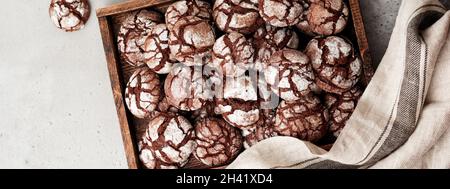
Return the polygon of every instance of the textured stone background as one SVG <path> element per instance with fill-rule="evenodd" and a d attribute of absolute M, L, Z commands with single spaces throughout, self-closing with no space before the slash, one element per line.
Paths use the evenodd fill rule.
<path fill-rule="evenodd" d="M 390 37 L 391 32 L 392 32 L 399 7 L 401 3 L 401 0 L 361 0 L 360 2 L 363 15 L 365 23 L 366 31 L 368 38 L 371 52 L 374 64 L 378 65 L 382 58 L 387 47 Z M 440 0 L 447 8 L 450 7 L 450 0 Z M 409 1 L 415 1 L 413 0 L 406 0 Z"/>
<path fill-rule="evenodd" d="M 16 0 L 3 2 L 0 8 L 1 15 L 8 15 L 0 18 L 0 168 L 127 168 L 112 93 L 97 21 L 94 10 L 122 0 L 90 0 L 93 12 L 85 29 L 74 33 L 65 33 L 58 30 L 49 19 L 48 12 L 49 0 Z M 400 0 L 361 0 L 369 41 L 374 59 L 377 63 L 381 58 L 386 48 L 395 19 Z M 444 1 L 449 5 L 449 0 Z"/>

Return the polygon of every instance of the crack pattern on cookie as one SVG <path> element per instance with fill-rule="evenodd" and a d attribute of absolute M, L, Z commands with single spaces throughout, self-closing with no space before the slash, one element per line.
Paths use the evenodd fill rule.
<path fill-rule="evenodd" d="M 224 165 L 232 161 L 239 154 L 242 147 L 243 140 L 238 130 L 234 128 L 223 120 L 218 118 L 206 118 L 198 121 L 195 126 L 196 140 L 196 147 L 194 151 L 194 156 L 199 160 L 206 165 L 211 166 L 219 166 Z"/>
<path fill-rule="evenodd" d="M 183 17 L 178 20 L 169 35 L 169 47 L 172 54 L 178 61 L 188 66 L 196 65 L 197 66 L 207 64 L 211 62 L 212 56 L 212 48 L 215 42 L 215 33 L 211 25 L 206 21 L 197 17 L 187 16 L 188 17 Z"/>
<path fill-rule="evenodd" d="M 216 0 L 213 9 L 213 17 L 218 28 L 223 31 L 228 33 L 232 32 L 236 32 L 244 34 L 250 34 L 255 32 L 258 28 L 260 26 L 264 24 L 264 20 L 260 17 L 259 13 L 258 4 L 258 0 Z"/>
<path fill-rule="evenodd" d="M 202 67 L 200 67 L 177 65 L 172 70 L 167 76 L 164 86 L 164 92 L 166 93 L 166 97 L 169 104 L 181 110 L 186 111 L 193 111 L 202 108 L 207 101 L 212 99 L 213 95 L 211 94 L 211 90 L 207 89 L 206 84 L 206 79 L 202 73 Z"/>
<path fill-rule="evenodd" d="M 359 100 L 362 95 L 362 91 L 358 85 L 349 91 L 345 92 L 342 95 L 338 95 L 330 93 L 325 94 L 325 102 L 329 110 L 330 115 L 329 126 L 329 132 L 333 134 L 336 138 L 339 136 L 343 128 L 345 127 L 346 123 L 351 116 L 355 109 Z"/>
<path fill-rule="evenodd" d="M 201 119 L 209 117 L 216 116 L 215 111 L 214 112 L 215 104 L 214 105 L 213 101 L 207 101 L 203 107 L 197 110 L 190 112 L 191 113 L 190 116 L 191 120 L 197 121 Z"/>
<path fill-rule="evenodd" d="M 174 26 L 178 20 L 184 17 L 190 16 L 194 16 L 204 20 L 211 20 L 211 7 L 209 3 L 204 1 L 198 0 L 181 0 L 183 1 L 178 1 L 172 4 L 168 7 L 166 12 L 165 15 L 165 19 L 167 26 L 168 30 L 171 31 L 173 30 Z"/>
<path fill-rule="evenodd" d="M 157 73 L 160 74 L 166 74 L 170 72 L 173 66 L 176 61 L 174 57 L 172 57 L 170 51 L 168 43 L 169 41 L 169 32 L 165 24 L 157 24 L 152 30 L 146 40 L 144 46 L 144 56 L 147 66 Z"/>
<path fill-rule="evenodd" d="M 83 29 L 90 15 L 90 6 L 87 0 L 52 0 L 50 4 L 49 13 L 50 17 L 53 22 L 58 28 L 63 30 L 67 32 L 71 32 Z"/>
<path fill-rule="evenodd" d="M 355 55 L 353 45 L 343 38 L 335 36 L 330 36 L 325 38 L 318 38 L 311 40 L 306 49 L 306 54 L 310 57 L 314 71 L 317 85 L 326 92 L 340 94 L 349 90 L 356 85 L 359 80 L 362 70 L 362 61 Z"/>
<path fill-rule="evenodd" d="M 158 75 L 146 67 L 142 67 L 137 69 L 130 78 L 125 90 L 125 101 L 130 112 L 135 116 L 139 118 L 144 118 L 149 116 L 151 112 L 155 110 L 160 100 L 161 94 L 161 86 L 160 81 Z"/>
<path fill-rule="evenodd" d="M 190 156 L 194 150 L 195 146 L 195 132 L 193 127 L 186 118 L 174 113 L 165 113 L 157 112 L 149 121 L 148 127 L 142 140 L 142 146 L 139 157 L 145 167 L 151 169 L 174 169 L 182 167 L 188 162 Z"/>
<path fill-rule="evenodd" d="M 222 69 L 222 71 L 226 76 L 233 77 L 242 75 L 250 68 L 253 63 L 254 55 L 254 49 L 252 43 L 243 35 L 239 33 L 234 32 L 226 34 L 219 38 L 215 43 L 213 49 L 213 55 L 212 59 L 213 61 L 213 65 L 217 67 Z"/>
<path fill-rule="evenodd" d="M 221 114 L 224 119 L 230 124 L 235 127 L 242 129 L 248 129 L 255 126 L 253 125 L 260 120 L 260 111 L 258 97 L 258 82 L 257 78 L 245 75 L 241 75 L 243 76 L 225 78 L 222 84 L 223 90 L 223 94 L 215 98 L 216 105 L 215 110 L 216 114 Z"/>
<path fill-rule="evenodd" d="M 228 99 L 216 99 L 216 103 L 215 114 L 221 114 L 225 121 L 226 121 L 233 126 L 240 129 L 249 130 L 254 129 L 255 125 L 261 118 L 261 111 L 259 108 L 259 103 L 256 101 L 245 101 L 240 99 L 234 98 Z"/>
<path fill-rule="evenodd" d="M 346 26 L 348 21 L 349 11 L 348 6 L 341 0 L 309 0 L 309 3 L 306 5 L 308 8 L 303 15 L 300 20 L 301 20 L 297 26 L 300 30 L 308 34 L 313 35 L 333 35 L 339 33 L 344 30 Z"/>
<path fill-rule="evenodd" d="M 264 20 L 268 23 L 273 26 L 279 27 L 283 27 L 292 26 L 296 24 L 300 21 L 300 17 L 303 11 L 303 8 L 301 4 L 301 0 L 259 0 L 259 10 L 260 14 Z"/>
<path fill-rule="evenodd" d="M 327 131 L 328 117 L 328 112 L 321 102 L 319 98 L 313 95 L 310 95 L 297 101 L 288 102 L 286 101 L 282 101 L 279 106 L 276 114 L 274 131 L 280 135 L 285 136 L 289 136 L 299 138 L 299 139 L 314 142 L 316 142 L 320 139 L 325 135 Z"/>
<path fill-rule="evenodd" d="M 269 138 L 277 136 L 277 134 L 274 130 L 275 118 L 275 111 L 274 109 L 272 110 L 264 110 L 261 114 L 262 118 L 256 123 L 255 127 L 249 130 L 242 130 L 242 134 L 244 138 L 244 141 L 243 146 L 244 144 L 245 149 L 247 149 L 261 141 Z"/>
<path fill-rule="evenodd" d="M 271 87 L 273 92 L 278 95 L 283 99 L 289 101 L 295 101 L 300 99 L 304 96 L 308 95 L 313 92 L 319 92 L 319 89 L 315 83 L 315 79 L 312 67 L 309 59 L 306 55 L 299 51 L 290 49 L 287 49 L 276 52 L 269 61 L 269 65 L 265 72 L 265 77 L 267 82 Z"/>
<path fill-rule="evenodd" d="M 276 51 L 281 50 L 285 48 L 297 49 L 299 46 L 299 38 L 295 31 L 291 29 L 287 28 L 274 27 L 269 25 L 266 25 L 259 28 L 254 34 L 252 39 L 255 49 L 255 64 L 256 64 L 255 68 L 258 70 L 263 70 L 267 65 L 270 58 Z"/>
<path fill-rule="evenodd" d="M 152 28 L 163 20 L 161 15 L 157 12 L 145 10 L 140 10 L 129 13 L 128 15 L 121 24 L 117 39 L 118 45 L 118 50 L 122 61 L 129 64 L 133 66 L 141 66 L 146 64 L 144 53 L 145 53 L 144 48 L 145 42 L 152 30 Z"/>

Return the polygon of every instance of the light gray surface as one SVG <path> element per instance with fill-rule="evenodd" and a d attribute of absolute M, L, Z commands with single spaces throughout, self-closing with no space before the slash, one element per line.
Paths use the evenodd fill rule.
<path fill-rule="evenodd" d="M 123 168 L 127 167 L 107 69 L 96 16 L 92 13 L 86 28 L 78 32 L 72 33 L 67 33 L 60 31 L 51 23 L 47 11 L 50 0 L 16 0 L 4 2 L 0 7 L 0 11 L 4 16 L 0 17 L 0 131 L 0 168 Z M 362 0 L 362 11 L 366 18 L 367 30 L 374 59 L 379 60 L 384 52 L 394 23 L 395 13 L 398 8 L 398 0 Z M 91 0 L 92 10 L 117 2 L 122 0 Z"/>
<path fill-rule="evenodd" d="M 49 0 L 15 0 L 2 3 L 0 11 L 3 15 L 0 20 L 0 168 L 123 168 L 127 167 L 123 148 L 102 45 L 96 14 L 92 13 L 86 28 L 78 32 L 66 33 L 57 29 L 50 20 L 48 14 Z M 103 7 L 114 1 L 96 0 L 91 0 L 92 8 Z"/>
<path fill-rule="evenodd" d="M 378 65 L 382 58 L 387 48 L 390 37 L 392 32 L 399 7 L 401 3 L 401 0 L 361 0 L 360 3 L 366 30 L 366 33 L 368 37 L 369 45 L 374 64 Z M 447 8 L 450 7 L 450 0 L 440 0 Z M 409 1 L 416 1 L 414 0 L 406 0 Z"/>

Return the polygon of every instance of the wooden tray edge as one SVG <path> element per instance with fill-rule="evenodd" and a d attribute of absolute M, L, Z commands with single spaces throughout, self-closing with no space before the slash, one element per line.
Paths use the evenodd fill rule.
<path fill-rule="evenodd" d="M 133 145 L 134 144 L 130 130 L 127 117 L 125 108 L 125 104 L 123 100 L 121 83 L 118 69 L 117 58 L 115 54 L 115 46 L 109 45 L 114 43 L 112 31 L 108 24 L 108 17 L 99 17 L 99 22 L 105 55 L 107 60 L 107 64 L 110 76 L 112 90 L 120 125 L 121 133 L 126 156 L 127 161 L 129 169 L 137 169 L 138 165 L 137 152 Z"/>
<path fill-rule="evenodd" d="M 361 13 L 359 0 L 349 0 L 349 4 L 352 15 L 352 18 L 356 35 L 357 40 L 361 58 L 363 63 L 362 76 L 363 74 L 362 81 L 365 87 L 366 86 L 367 86 L 374 74 L 375 70 L 370 53 L 368 41 L 366 34 L 363 18 Z"/>
<path fill-rule="evenodd" d="M 102 8 L 97 9 L 96 11 L 97 17 L 104 17 L 127 12 L 144 8 L 151 6 L 155 6 L 170 3 L 174 1 L 172 0 L 131 0 L 126 2 L 114 4 L 110 6 Z"/>
<path fill-rule="evenodd" d="M 110 44 L 114 44 L 112 29 L 108 26 L 108 16 L 119 14 L 152 6 L 159 6 L 173 2 L 173 0 L 134 0 L 115 4 L 104 8 L 100 8 L 96 10 L 97 15 L 99 22 L 100 29 L 110 77 L 117 113 L 119 119 L 123 143 L 125 150 L 126 157 L 129 169 L 139 169 L 139 164 L 138 153 L 135 147 L 129 125 L 122 94 L 123 89 L 122 88 L 117 60 L 118 60 L 115 53 L 115 46 L 111 46 Z M 369 51 L 368 42 L 360 9 L 359 0 L 349 0 L 349 4 L 351 12 L 358 45 L 363 63 L 363 82 L 366 86 L 374 72 L 374 69 Z M 228 165 L 217 167 L 211 169 L 222 169 L 227 167 Z"/>

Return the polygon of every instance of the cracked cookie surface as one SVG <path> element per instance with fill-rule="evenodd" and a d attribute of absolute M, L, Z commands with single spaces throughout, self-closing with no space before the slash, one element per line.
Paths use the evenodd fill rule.
<path fill-rule="evenodd" d="M 166 74 L 170 72 L 173 66 L 173 64 L 177 62 L 173 56 L 172 58 L 170 51 L 168 43 L 169 39 L 169 32 L 165 24 L 159 24 L 154 26 L 152 30 L 147 38 L 145 42 L 143 52 L 144 50 L 144 56 L 145 62 L 149 68 L 150 68 L 154 71 L 159 74 Z"/>
<path fill-rule="evenodd" d="M 258 0 L 216 0 L 213 9 L 213 16 L 216 24 L 218 28 L 225 32 L 236 32 L 244 34 L 250 34 L 256 31 L 258 27 L 264 24 L 264 20 L 260 17 L 259 13 L 258 4 Z"/>
<path fill-rule="evenodd" d="M 243 140 L 241 135 L 238 130 L 234 128 L 222 119 L 216 118 L 205 118 L 197 122 L 195 126 L 196 140 L 196 147 L 194 152 L 194 156 L 203 163 L 210 166 L 217 166 L 224 165 L 230 162 L 239 154 L 242 147 Z"/>
<path fill-rule="evenodd" d="M 87 0 L 52 0 L 50 4 L 49 13 L 51 19 L 58 28 L 63 30 L 67 32 L 71 32 L 79 30 L 83 28 L 88 19 L 90 15 L 90 6 Z"/>
<path fill-rule="evenodd" d="M 142 145 L 139 156 L 141 161 L 146 168 L 153 169 L 173 169 L 183 167 L 188 162 L 189 158 L 193 151 L 195 146 L 195 132 L 193 127 L 186 118 L 175 113 L 166 113 L 156 112 L 155 115 L 150 118 L 147 129 L 142 140 Z"/>
<path fill-rule="evenodd" d="M 188 66 L 198 66 L 206 64 L 211 63 L 212 55 L 212 48 L 215 42 L 215 34 L 214 30 L 208 21 L 202 19 L 197 17 L 191 16 L 187 16 L 181 18 L 177 21 L 169 35 L 169 47 L 172 54 L 178 61 Z"/>
<path fill-rule="evenodd" d="M 299 100 L 290 102 L 284 101 L 281 102 L 277 110 L 276 114 L 274 131 L 278 134 L 284 136 L 289 136 L 299 138 L 299 139 L 314 142 L 316 142 L 320 139 L 325 135 L 327 131 L 328 117 L 328 112 L 324 106 L 321 103 L 320 99 L 314 95 L 310 95 Z"/>
<path fill-rule="evenodd" d="M 190 16 L 194 16 L 207 21 L 211 20 L 211 6 L 208 2 L 199 0 L 181 0 L 183 1 L 178 1 L 172 4 L 168 7 L 166 12 L 165 15 L 165 20 L 168 30 L 171 31 L 173 30 L 174 26 L 178 20 L 184 17 Z"/>
<path fill-rule="evenodd" d="M 259 10 L 260 14 L 265 21 L 269 24 L 273 26 L 279 27 L 283 27 L 292 26 L 296 24 L 300 21 L 300 17 L 303 11 L 303 8 L 301 4 L 301 0 L 259 0 Z"/>
<path fill-rule="evenodd" d="M 125 90 L 125 101 L 128 108 L 133 115 L 139 118 L 145 118 L 150 116 L 151 112 L 155 110 L 157 106 L 160 101 L 161 93 L 161 86 L 160 81 L 158 75 L 146 67 L 142 67 L 137 69 L 130 78 Z"/>
<path fill-rule="evenodd" d="M 130 12 L 122 23 L 117 37 L 118 47 L 119 54 L 122 61 L 136 67 L 141 66 L 146 64 L 144 53 L 144 48 L 145 42 L 153 28 L 158 23 L 162 22 L 162 15 L 154 11 L 142 10 Z"/>
<path fill-rule="evenodd" d="M 324 36 L 333 35 L 339 33 L 344 30 L 347 24 L 349 15 L 349 10 L 347 5 L 341 0 L 307 0 L 302 4 L 307 8 L 301 17 L 300 21 L 297 25 L 298 28 L 305 33 L 311 35 L 319 35 Z"/>
<path fill-rule="evenodd" d="M 249 68 L 253 64 L 254 56 L 254 48 L 251 42 L 247 40 L 245 36 L 239 33 L 233 32 L 232 33 L 226 34 L 216 40 L 213 49 L 213 58 L 212 56 L 213 65 L 217 67 L 222 69 L 221 71 L 227 76 L 233 77 L 234 76 L 240 76 L 244 74 Z"/>
<path fill-rule="evenodd" d="M 340 94 L 349 90 L 358 83 L 362 70 L 362 63 L 359 57 L 355 53 L 352 44 L 343 38 L 335 36 L 331 36 L 323 38 L 316 38 L 310 41 L 304 52 L 310 57 L 315 74 L 316 84 L 324 91 L 332 93 Z"/>

